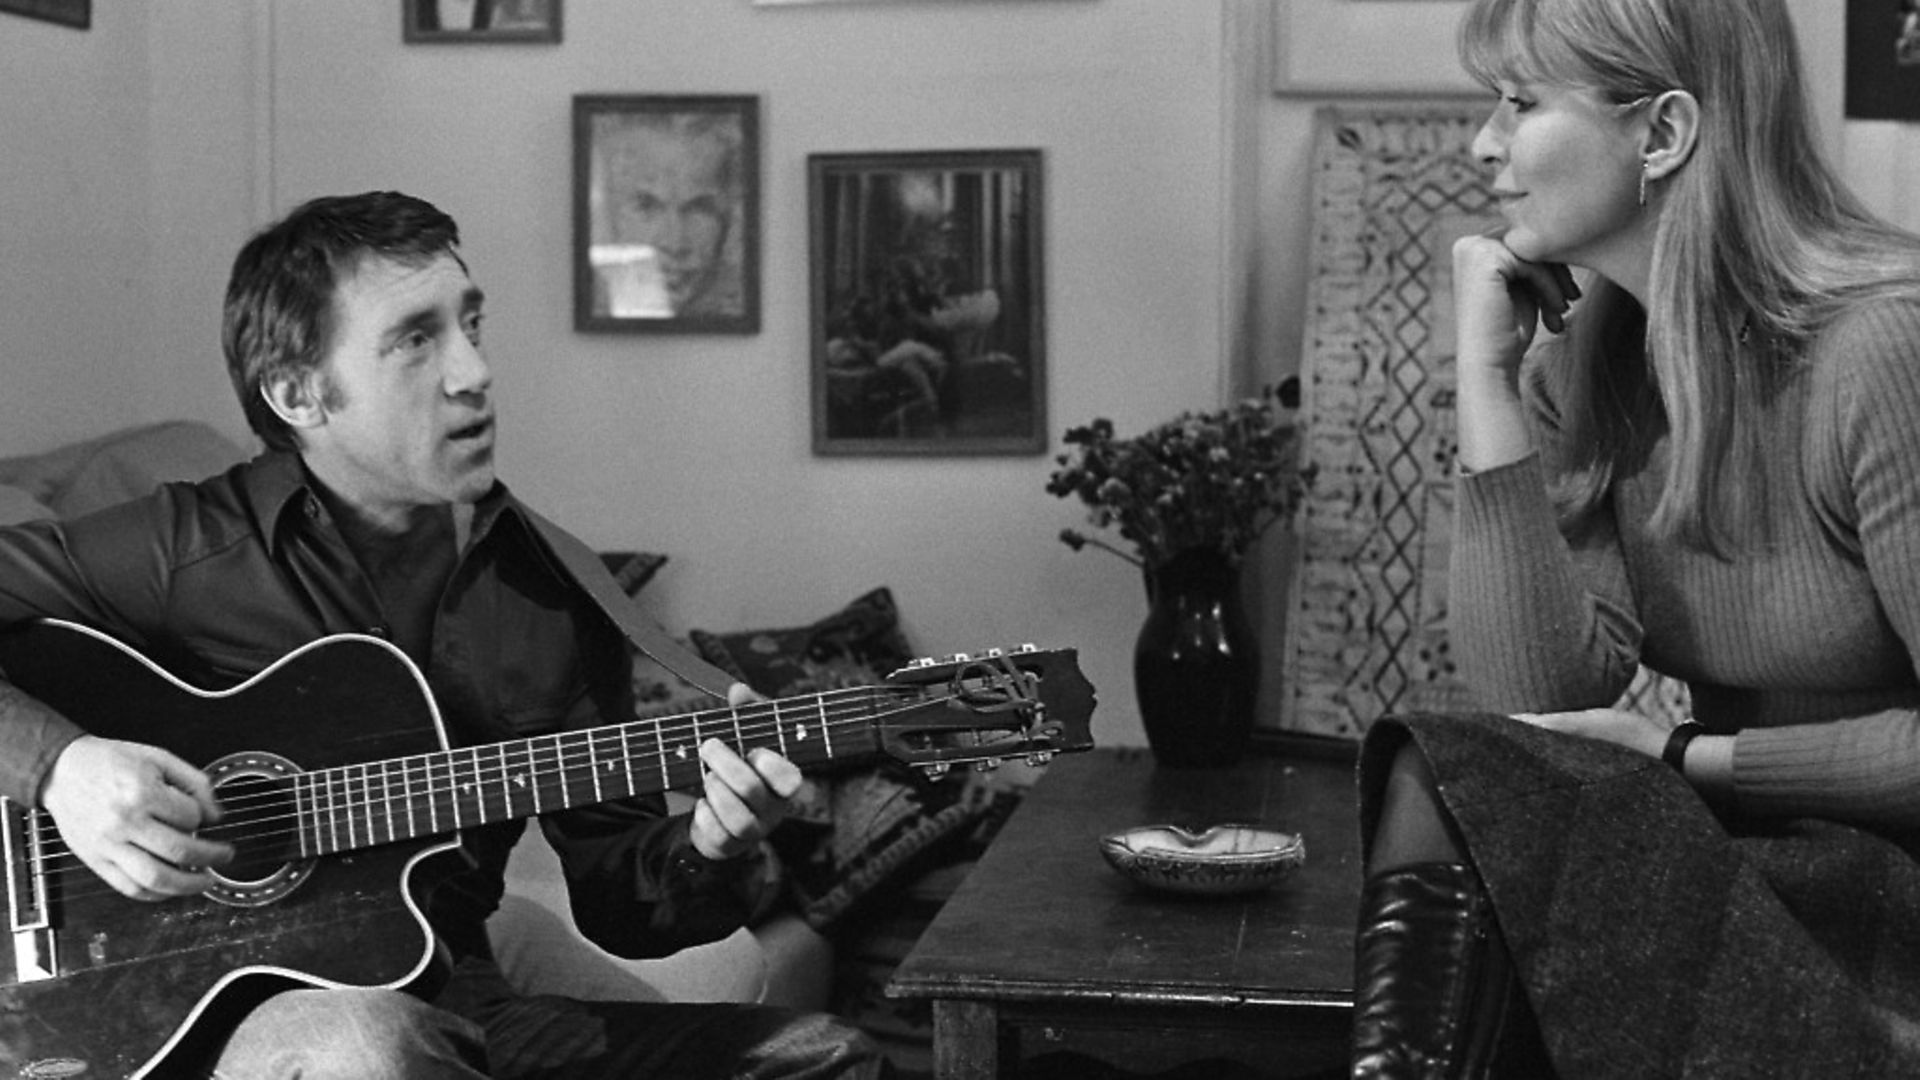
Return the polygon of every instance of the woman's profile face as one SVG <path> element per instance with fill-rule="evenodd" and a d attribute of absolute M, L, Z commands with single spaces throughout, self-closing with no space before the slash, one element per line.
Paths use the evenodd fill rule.
<path fill-rule="evenodd" d="M 1471 146 L 1475 156 L 1494 170 L 1490 185 L 1509 226 L 1505 243 L 1521 258 L 1590 267 L 1623 239 L 1639 220 L 1640 146 L 1636 127 L 1619 108 L 1590 91 L 1543 84 L 1523 84 L 1503 80 L 1498 86 L 1500 101 Z"/>

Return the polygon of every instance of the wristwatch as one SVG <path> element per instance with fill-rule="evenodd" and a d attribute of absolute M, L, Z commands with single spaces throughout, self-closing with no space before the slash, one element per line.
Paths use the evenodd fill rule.
<path fill-rule="evenodd" d="M 1681 775 L 1685 776 L 1684 761 L 1687 748 L 1695 738 L 1706 732 L 1704 726 L 1694 720 L 1686 720 L 1678 724 L 1671 730 L 1661 755 L 1663 761 Z"/>

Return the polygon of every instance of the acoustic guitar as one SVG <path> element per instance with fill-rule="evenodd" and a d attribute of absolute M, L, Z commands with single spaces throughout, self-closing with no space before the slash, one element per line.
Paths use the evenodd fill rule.
<path fill-rule="evenodd" d="M 912 662 L 881 683 L 477 746 L 451 747 L 424 676 L 404 654 L 380 638 L 332 635 L 293 651 L 238 687 L 220 692 L 197 690 L 110 635 L 48 619 L 0 635 L 0 667 L 14 683 L 96 735 L 160 746 L 205 770 L 214 782 L 224 818 L 201 834 L 235 845 L 237 856 L 205 894 L 153 903 L 130 900 L 107 886 L 66 849 L 46 812 L 1 799 L 8 932 L 0 949 L 0 1077 L 156 1077 L 205 1054 L 248 1009 L 289 986 L 412 988 L 430 969 L 435 943 L 423 913 L 431 876 L 422 863 L 459 847 L 458 830 L 610 800 L 697 786 L 702 772 L 696 747 L 715 737 L 740 751 L 773 748 L 803 768 L 882 755 L 940 774 L 954 765 L 1028 759 L 1088 749 L 1094 696 L 1072 650 L 1019 649 Z"/>

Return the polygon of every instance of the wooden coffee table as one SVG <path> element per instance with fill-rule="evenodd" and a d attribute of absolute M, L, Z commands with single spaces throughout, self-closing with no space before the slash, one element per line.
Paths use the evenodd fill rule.
<path fill-rule="evenodd" d="M 1360 881 L 1352 751 L 1253 757 L 1230 769 L 1159 769 L 1148 751 L 1121 747 L 1057 758 L 890 979 L 888 996 L 932 1001 L 935 1073 L 939 1080 L 982 1080 L 1012 1073 L 1018 1061 L 1058 1050 L 1087 1055 L 1146 1074 L 1203 1058 L 1239 1061 L 1273 1077 L 1323 1074 L 1345 1062 L 1351 1017 L 1352 947 Z M 1102 834 L 1131 825 L 1173 823 L 1195 828 L 1222 822 L 1255 823 L 1303 835 L 1308 856 L 1302 869 L 1268 891 L 1236 897 L 1187 898 L 1148 892 L 1111 870 L 1097 849 Z"/>

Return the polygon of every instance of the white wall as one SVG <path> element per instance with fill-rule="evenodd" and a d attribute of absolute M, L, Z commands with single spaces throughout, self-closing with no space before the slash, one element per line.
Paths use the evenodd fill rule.
<path fill-rule="evenodd" d="M 0 22 L 0 185 L 0 447 L 33 445 L 67 430 L 128 419 L 138 413 L 138 398 L 125 375 L 136 359 L 125 350 L 138 331 L 145 300 L 147 153 L 145 19 L 138 14 L 106 21 L 91 32 L 11 17 Z"/>
<path fill-rule="evenodd" d="M 132 341 L 138 358 L 133 387 L 140 395 L 140 419 L 189 417 L 215 424 L 239 439 L 250 439 L 227 379 L 219 344 L 221 302 L 233 255 L 266 214 L 261 195 L 270 139 L 269 86 L 263 81 L 262 60 L 270 13 L 260 0 L 144 0 L 127 6 L 147 9 L 149 60 L 146 112 L 148 153 L 144 225 L 149 247 L 145 261 L 148 316 Z M 107 4 L 94 3 L 95 24 L 120 16 Z"/>
<path fill-rule="evenodd" d="M 214 422 L 238 438 L 244 433 L 218 358 L 219 299 L 231 256 L 252 223 L 256 134 L 255 13 L 246 6 L 202 0 L 96 5 L 90 31 L 11 16 L 0 16 L 0 264 L 0 454 L 29 451 L 129 423 L 183 416 Z"/>

